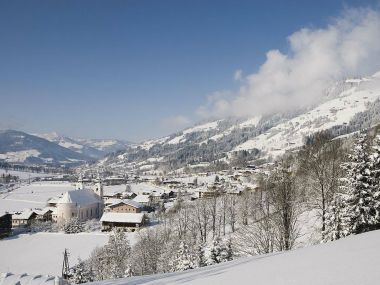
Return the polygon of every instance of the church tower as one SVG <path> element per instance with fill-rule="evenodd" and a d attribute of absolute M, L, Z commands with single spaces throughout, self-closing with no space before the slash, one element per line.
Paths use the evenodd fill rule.
<path fill-rule="evenodd" d="M 94 188 L 94 192 L 102 199 L 103 199 L 103 187 L 101 179 L 98 173 L 98 176 L 95 182 Z"/>
<path fill-rule="evenodd" d="M 77 181 L 75 189 L 78 190 L 82 190 L 84 189 L 83 176 L 84 175 L 80 174 L 78 179 L 78 183 Z"/>

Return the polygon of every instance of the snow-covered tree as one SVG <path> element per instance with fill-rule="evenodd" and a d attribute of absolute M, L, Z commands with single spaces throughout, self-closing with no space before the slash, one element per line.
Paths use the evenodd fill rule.
<path fill-rule="evenodd" d="M 325 215 L 329 225 L 326 231 L 326 236 L 325 240 L 332 240 L 347 236 L 351 234 L 357 234 L 373 230 L 380 228 L 380 191 L 379 187 L 380 159 L 380 137 L 378 136 L 374 139 L 372 148 L 370 146 L 369 139 L 366 133 L 361 133 L 356 141 L 352 152 L 349 156 L 349 161 L 342 165 L 346 173 L 345 177 L 342 180 L 342 193 L 336 195 L 334 204 Z"/>
<path fill-rule="evenodd" d="M 77 218 L 73 218 L 67 221 L 63 224 L 63 229 L 65 233 L 70 234 L 75 233 L 79 233 L 84 231 L 84 226 L 82 222 Z"/>
<path fill-rule="evenodd" d="M 93 281 L 93 278 L 92 273 L 88 265 L 83 261 L 79 258 L 78 259 L 78 263 L 72 270 L 72 275 L 70 279 L 70 281 L 76 284 L 86 283 L 89 282 Z"/>
<path fill-rule="evenodd" d="M 174 263 L 174 271 L 183 271 L 195 268 L 196 266 L 196 262 L 194 254 L 191 251 L 189 247 L 186 243 L 182 241 L 179 246 L 177 253 L 176 259 Z"/>

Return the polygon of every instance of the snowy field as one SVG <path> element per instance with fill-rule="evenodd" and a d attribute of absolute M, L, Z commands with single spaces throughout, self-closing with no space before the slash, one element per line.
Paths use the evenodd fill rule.
<path fill-rule="evenodd" d="M 62 266 L 64 248 L 67 248 L 70 254 L 69 259 L 70 265 L 76 265 L 78 257 L 83 259 L 87 258 L 96 246 L 101 246 L 107 243 L 108 239 L 108 234 L 102 233 L 86 233 L 74 234 L 52 233 L 37 233 L 33 234 L 23 234 L 2 240 L 0 240 L 0 272 L 4 272 L 52 275 L 60 275 Z"/>
<path fill-rule="evenodd" d="M 12 192 L 0 194 L 0 213 L 7 211 L 9 212 L 22 210 L 26 208 L 40 208 L 45 206 L 48 199 L 52 197 L 55 197 L 67 191 L 74 189 L 74 185 L 69 183 L 53 182 L 44 182 L 40 183 L 33 183 L 29 185 L 24 185 L 12 191 Z"/>
<path fill-rule="evenodd" d="M 104 285 L 113 284 L 123 285 L 152 284 L 180 284 L 203 285 L 216 284 L 220 285 L 227 284 L 294 285 L 370 285 L 379 284 L 380 276 L 378 261 L 380 257 L 380 230 L 368 233 L 350 237 L 334 242 L 309 247 L 288 252 L 240 259 L 218 265 L 177 273 L 155 275 L 97 282 L 95 283 Z"/>
<path fill-rule="evenodd" d="M 25 179 L 37 177 L 47 177 L 54 176 L 54 174 L 53 174 L 35 173 L 31 172 L 15 171 L 11 170 L 0 169 L 0 175 L 5 174 L 9 174 L 13 176 L 17 176 L 21 179 Z"/>

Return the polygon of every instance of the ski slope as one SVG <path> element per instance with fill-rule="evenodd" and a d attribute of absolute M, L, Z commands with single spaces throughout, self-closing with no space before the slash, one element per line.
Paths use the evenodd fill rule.
<path fill-rule="evenodd" d="M 173 284 L 209 285 L 213 284 L 224 285 L 238 284 L 283 285 L 370 285 L 379 284 L 380 276 L 378 261 L 380 257 L 380 231 L 375 231 L 356 236 L 352 236 L 335 242 L 327 243 L 287 252 L 240 259 L 222 264 L 177 273 L 154 275 L 96 282 L 95 284 L 109 285 L 113 284 L 120 285 L 155 284 L 166 285 Z"/>

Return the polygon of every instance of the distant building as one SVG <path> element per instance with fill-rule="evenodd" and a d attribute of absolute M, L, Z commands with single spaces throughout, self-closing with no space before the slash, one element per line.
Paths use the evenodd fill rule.
<path fill-rule="evenodd" d="M 151 203 L 151 199 L 150 195 L 138 195 L 132 200 L 144 206 L 149 206 Z"/>
<path fill-rule="evenodd" d="M 34 211 L 37 215 L 36 218 L 37 220 L 46 222 L 47 221 L 51 221 L 53 220 L 52 216 L 55 209 L 56 208 L 50 207 L 46 207 L 45 209 L 39 210 L 35 209 Z"/>
<path fill-rule="evenodd" d="M 37 216 L 36 212 L 31 210 L 27 210 L 20 213 L 16 213 L 12 215 L 12 227 L 27 227 L 31 225 L 33 221 L 34 220 L 35 220 Z"/>
<path fill-rule="evenodd" d="M 4 214 L 0 214 L 0 239 L 6 237 L 7 237 L 11 234 L 12 228 L 12 215 L 8 213 L 2 213 Z"/>
<path fill-rule="evenodd" d="M 57 222 L 63 222 L 75 218 L 79 219 L 80 221 L 84 221 L 92 219 L 96 219 L 101 217 L 103 210 L 103 188 L 100 180 L 94 185 L 94 190 L 86 189 L 84 187 L 83 182 L 80 178 L 75 188 L 77 189 L 66 192 L 57 202 Z"/>
<path fill-rule="evenodd" d="M 140 204 L 135 201 L 125 199 L 125 200 L 116 201 L 116 202 L 108 206 L 106 209 L 107 212 L 122 213 L 140 213 L 142 209 L 143 208 L 141 204 Z"/>
<path fill-rule="evenodd" d="M 120 229 L 133 231 L 137 230 L 143 226 L 145 225 L 145 217 L 144 213 L 130 213 L 110 212 L 106 212 L 108 213 L 104 213 L 100 221 L 101 221 L 102 225 L 102 230 L 104 231 L 108 231 L 113 229 L 114 228 L 120 228 Z"/>

